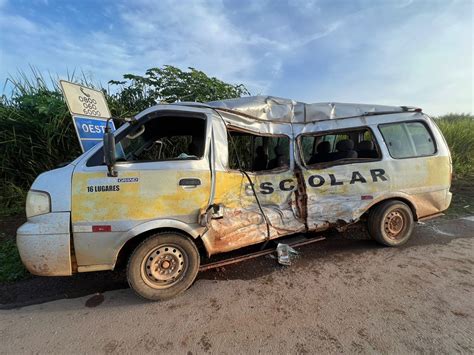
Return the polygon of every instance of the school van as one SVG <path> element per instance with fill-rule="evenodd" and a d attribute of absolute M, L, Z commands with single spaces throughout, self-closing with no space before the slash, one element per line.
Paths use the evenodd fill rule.
<path fill-rule="evenodd" d="M 294 234 L 344 227 L 358 222 L 365 223 L 372 238 L 386 246 L 399 246 L 408 240 L 417 221 L 437 216 L 449 206 L 451 199 L 450 187 L 452 168 L 450 152 L 436 123 L 417 108 L 335 103 L 306 104 L 282 98 L 257 96 L 202 104 L 195 103 L 161 104 L 147 109 L 112 133 L 105 133 L 104 140 L 66 166 L 41 174 L 34 182 L 28 194 L 26 205 L 27 222 L 17 230 L 17 242 L 22 261 L 31 273 L 44 276 L 69 275 L 80 272 L 112 270 L 125 263 L 129 285 L 142 297 L 152 300 L 163 300 L 184 291 L 192 284 L 204 258 Z"/>

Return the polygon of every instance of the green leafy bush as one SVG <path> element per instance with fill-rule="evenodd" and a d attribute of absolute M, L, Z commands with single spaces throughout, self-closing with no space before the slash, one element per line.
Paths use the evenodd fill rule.
<path fill-rule="evenodd" d="M 0 242 L 0 283 L 11 282 L 19 280 L 26 278 L 29 274 L 22 264 L 15 241 L 10 239 L 5 239 Z"/>

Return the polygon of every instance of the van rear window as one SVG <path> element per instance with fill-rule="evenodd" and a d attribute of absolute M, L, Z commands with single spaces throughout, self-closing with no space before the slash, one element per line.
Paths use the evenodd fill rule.
<path fill-rule="evenodd" d="M 380 125 L 379 128 L 385 141 L 391 156 L 397 159 L 432 155 L 436 153 L 436 148 L 433 137 L 424 123 L 415 121 L 413 122 L 409 122 L 386 124 Z"/>

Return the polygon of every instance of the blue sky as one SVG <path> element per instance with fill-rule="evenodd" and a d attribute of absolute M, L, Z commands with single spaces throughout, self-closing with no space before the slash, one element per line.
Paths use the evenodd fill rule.
<path fill-rule="evenodd" d="M 83 71 L 95 81 L 105 84 L 111 79 L 120 79 L 123 73 L 143 74 L 147 68 L 171 64 L 184 69 L 190 66 L 229 82 L 245 84 L 253 94 L 268 94 L 309 102 L 356 102 L 420 106 L 428 113 L 436 115 L 448 112 L 474 112 L 473 0 L 398 0 L 340 0 L 234 1 L 220 0 L 210 1 L 122 0 L 108 1 L 0 0 L 0 78 L 3 82 L 9 75 L 16 75 L 18 69 L 27 71 L 31 64 L 44 73 L 50 72 L 65 78 L 68 71 Z"/>

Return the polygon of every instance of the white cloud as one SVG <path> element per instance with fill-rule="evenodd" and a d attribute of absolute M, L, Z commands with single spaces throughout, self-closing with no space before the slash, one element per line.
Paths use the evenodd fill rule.
<path fill-rule="evenodd" d="M 31 34 L 39 31 L 38 26 L 33 22 L 29 20 L 24 17 L 17 15 L 12 15 L 0 13 L 0 28 L 4 31 L 18 31 L 24 33 Z"/>
<path fill-rule="evenodd" d="M 389 16 L 380 9 L 368 9 L 347 21 L 345 28 L 331 39 L 336 49 L 332 56 L 333 60 L 326 69 L 330 74 L 308 93 L 300 95 L 307 101 L 349 101 L 420 106 L 425 112 L 437 115 L 451 111 L 458 112 L 474 112 L 473 101 L 473 43 L 472 18 L 465 10 L 467 3 L 447 3 L 437 8 L 418 10 L 408 16 L 396 19 L 397 13 Z M 372 19 L 371 24 L 360 28 L 360 18 Z"/>

